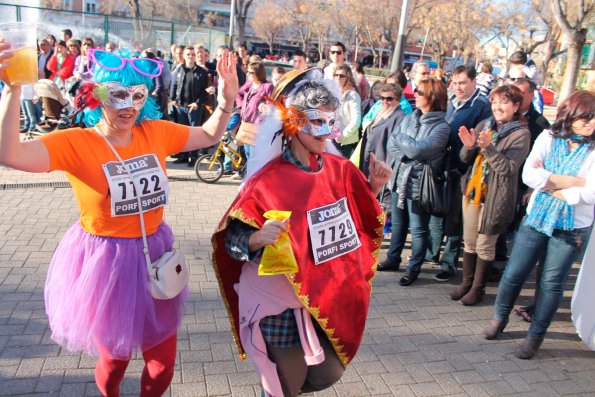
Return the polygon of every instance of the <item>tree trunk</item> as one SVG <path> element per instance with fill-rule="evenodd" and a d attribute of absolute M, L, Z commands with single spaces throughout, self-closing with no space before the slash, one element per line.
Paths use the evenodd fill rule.
<path fill-rule="evenodd" d="M 273 52 L 274 36 L 275 35 L 272 35 L 270 40 L 268 44 L 269 44 L 270 53 L 271 55 L 275 54 Z"/>
<path fill-rule="evenodd" d="M 563 100 L 576 90 L 576 85 L 583 48 L 586 42 L 586 29 L 583 29 L 568 37 L 568 47 L 566 63 L 566 67 L 562 84 L 558 97 L 559 102 Z"/>
<path fill-rule="evenodd" d="M 548 73 L 549 69 L 549 63 L 553 57 L 554 51 L 556 47 L 556 40 L 550 39 L 546 44 L 543 56 L 543 62 L 541 66 L 541 74 L 543 77 L 543 87 L 547 87 L 549 81 L 549 77 Z"/>

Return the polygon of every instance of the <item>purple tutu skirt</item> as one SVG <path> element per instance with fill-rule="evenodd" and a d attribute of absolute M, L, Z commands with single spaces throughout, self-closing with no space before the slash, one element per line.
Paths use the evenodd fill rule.
<path fill-rule="evenodd" d="M 118 238 L 98 236 L 86 233 L 78 223 L 70 228 L 58 246 L 51 261 L 45 286 L 45 303 L 53 340 L 70 351 L 83 351 L 91 355 L 98 355 L 96 344 L 105 347 L 115 359 L 127 360 L 136 350 L 145 351 L 161 343 L 176 333 L 182 319 L 184 302 L 188 296 L 188 288 L 171 300 L 154 300 L 150 292 L 146 262 L 143 252 L 142 238 Z M 156 233 L 147 237 L 151 260 L 155 260 L 172 248 L 174 237 L 169 226 L 162 222 Z"/>

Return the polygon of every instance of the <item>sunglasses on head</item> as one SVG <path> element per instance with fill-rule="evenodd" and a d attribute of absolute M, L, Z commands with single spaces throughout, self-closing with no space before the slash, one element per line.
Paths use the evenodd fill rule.
<path fill-rule="evenodd" d="M 337 50 L 339 51 L 332 50 L 331 49 L 330 54 L 339 54 L 339 55 L 343 54 L 343 51 Z"/>
<path fill-rule="evenodd" d="M 344 74 L 336 73 L 335 72 L 334 77 L 342 78 L 346 78 L 346 75 Z"/>
<path fill-rule="evenodd" d="M 142 75 L 152 78 L 158 77 L 162 71 L 163 65 L 160 61 L 147 58 L 123 58 L 116 54 L 107 51 L 96 49 L 89 49 L 87 62 L 90 69 L 92 65 L 95 65 L 109 71 L 115 71 L 123 69 L 128 62 L 134 70 Z"/>
<path fill-rule="evenodd" d="M 386 101 L 391 102 L 396 98 L 392 96 L 380 96 L 380 100 L 382 101 Z"/>

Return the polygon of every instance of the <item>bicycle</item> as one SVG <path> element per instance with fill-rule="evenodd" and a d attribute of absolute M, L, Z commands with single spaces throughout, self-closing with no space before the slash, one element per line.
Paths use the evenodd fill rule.
<path fill-rule="evenodd" d="M 200 156 L 197 160 L 194 167 L 197 177 L 202 181 L 206 183 L 215 183 L 223 176 L 224 168 L 223 160 L 226 156 L 231 162 L 233 171 L 238 171 L 242 168 L 244 161 L 240 153 L 231 146 L 232 139 L 227 132 L 219 143 L 214 153 Z"/>

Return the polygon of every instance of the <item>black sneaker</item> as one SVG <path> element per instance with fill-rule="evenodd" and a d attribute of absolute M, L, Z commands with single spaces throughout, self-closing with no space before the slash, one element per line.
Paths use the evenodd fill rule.
<path fill-rule="evenodd" d="M 442 271 L 434 275 L 433 279 L 439 282 L 445 282 L 449 280 L 454 274 L 448 271 Z"/>
<path fill-rule="evenodd" d="M 402 286 L 408 286 L 412 284 L 413 282 L 417 280 L 418 276 L 417 274 L 407 273 L 400 279 L 399 284 Z"/>
<path fill-rule="evenodd" d="M 395 271 L 395 272 L 399 270 L 399 265 L 394 263 L 388 259 L 385 259 L 384 261 L 380 263 L 377 267 L 377 271 Z"/>

